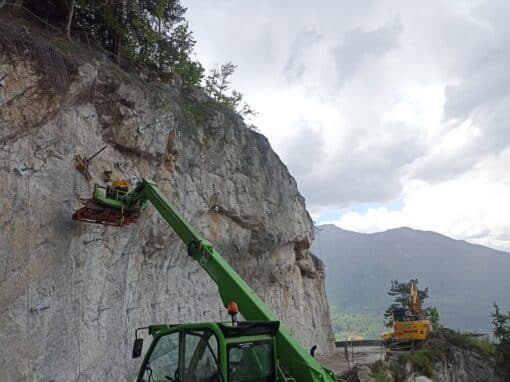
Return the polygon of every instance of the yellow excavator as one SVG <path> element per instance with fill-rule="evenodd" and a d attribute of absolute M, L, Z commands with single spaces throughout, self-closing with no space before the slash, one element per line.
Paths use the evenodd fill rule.
<path fill-rule="evenodd" d="M 432 329 L 431 324 L 427 316 L 422 307 L 417 288 L 416 283 L 411 280 L 411 288 L 408 300 L 407 307 L 393 309 L 393 330 L 381 334 L 381 342 L 391 349 L 404 349 L 414 348 L 414 346 L 427 339 Z"/>

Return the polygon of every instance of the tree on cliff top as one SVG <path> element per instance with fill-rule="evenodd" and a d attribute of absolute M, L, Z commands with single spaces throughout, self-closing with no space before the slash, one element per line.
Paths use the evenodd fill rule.
<path fill-rule="evenodd" d="M 101 47 L 112 54 L 119 63 L 132 63 L 141 64 L 158 73 L 162 79 L 173 74 L 177 75 L 187 84 L 194 86 L 202 86 L 207 94 L 216 101 L 246 118 L 257 114 L 243 99 L 243 93 L 230 89 L 230 78 L 237 67 L 229 62 L 219 68 L 214 67 L 204 81 L 204 69 L 200 63 L 192 58 L 196 41 L 184 17 L 186 10 L 181 4 L 179 0 L 21 0 L 22 4 L 33 13 L 55 25 L 61 25 L 69 39 L 73 33 L 89 41 L 97 41 Z M 254 125 L 247 121 L 249 128 L 256 129 Z"/>
<path fill-rule="evenodd" d="M 510 311 L 506 314 L 502 313 L 498 305 L 494 302 L 494 310 L 491 314 L 492 318 L 492 322 L 494 326 L 493 333 L 495 338 L 499 341 L 496 345 L 496 355 L 498 358 L 498 360 L 509 373 L 510 371 Z"/>
<path fill-rule="evenodd" d="M 393 323 L 393 310 L 397 308 L 408 308 L 408 302 L 411 289 L 411 284 L 415 283 L 417 287 L 419 281 L 416 279 L 412 279 L 408 282 L 401 282 L 397 280 L 392 280 L 391 283 L 390 290 L 386 293 L 394 298 L 394 302 L 386 310 L 384 314 L 385 322 L 385 327 L 391 327 Z M 424 310 L 430 321 L 433 329 L 436 329 L 440 326 L 439 321 L 439 311 L 434 307 L 429 307 Z M 418 295 L 422 303 L 429 297 L 428 287 L 424 289 L 417 288 Z"/>
<path fill-rule="evenodd" d="M 198 61 L 192 59 L 193 49 L 196 43 L 184 17 L 186 8 L 182 7 L 179 0 L 56 0 L 49 1 L 31 0 L 24 0 L 22 4 L 35 14 L 52 23 L 62 25 L 68 36 L 70 32 L 85 33 L 88 40 L 95 40 L 106 50 L 114 55 L 119 62 L 125 60 L 144 65 L 155 70 L 164 75 L 174 73 L 181 77 L 186 83 L 197 85 L 202 81 L 204 69 Z"/>
<path fill-rule="evenodd" d="M 209 96 L 221 104 L 245 117 L 255 116 L 256 112 L 243 100 L 243 95 L 241 92 L 234 90 L 230 90 L 230 78 L 233 74 L 237 66 L 228 61 L 219 68 L 216 67 L 211 70 L 209 75 L 206 77 L 204 90 Z M 254 128 L 254 126 L 250 124 L 249 128 Z"/>

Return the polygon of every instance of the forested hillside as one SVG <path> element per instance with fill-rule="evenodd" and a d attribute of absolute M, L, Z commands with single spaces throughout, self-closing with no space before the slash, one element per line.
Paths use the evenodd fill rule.
<path fill-rule="evenodd" d="M 446 237 L 437 233 L 401 228 L 373 234 L 363 234 L 344 230 L 332 225 L 323 225 L 318 228 L 317 237 L 313 245 L 314 252 L 326 263 L 326 285 L 328 298 L 337 311 L 344 312 L 363 313 L 371 317 L 382 317 L 384 309 L 393 301 L 387 292 L 391 280 L 407 280 L 417 277 L 421 287 L 429 287 L 430 298 L 425 302 L 425 306 L 432 305 L 439 309 L 442 323 L 449 327 L 462 330 L 490 331 L 490 311 L 494 300 L 503 306 L 510 306 L 510 279 L 508 275 L 510 268 L 510 254 Z"/>

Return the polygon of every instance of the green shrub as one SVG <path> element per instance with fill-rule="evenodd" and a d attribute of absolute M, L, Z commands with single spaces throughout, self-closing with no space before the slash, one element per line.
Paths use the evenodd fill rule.
<path fill-rule="evenodd" d="M 387 367 L 382 360 L 379 360 L 368 366 L 370 367 L 372 377 L 374 378 L 376 382 L 391 382 L 391 378 L 388 377 L 388 369 Z"/>
<path fill-rule="evenodd" d="M 483 357 L 487 358 L 495 355 L 495 348 L 494 344 L 487 340 L 480 338 L 476 337 L 473 333 L 463 333 L 451 331 L 448 336 L 447 341 L 451 344 L 465 350 L 471 350 L 476 352 Z"/>
<path fill-rule="evenodd" d="M 494 336 L 498 342 L 495 346 L 495 352 L 496 358 L 498 362 L 506 372 L 510 375 L 510 362 L 507 361 L 510 359 L 510 311 L 506 314 L 501 311 L 498 305 L 494 302 L 494 311 L 490 312 L 493 319 L 492 322 L 494 326 L 493 332 Z"/>
<path fill-rule="evenodd" d="M 427 349 L 411 351 L 403 354 L 399 355 L 398 360 L 399 364 L 404 365 L 408 363 L 412 365 L 414 370 L 423 373 L 425 376 L 432 377 L 433 371 L 433 366 L 434 362 L 440 359 L 442 352 L 437 348 L 427 348 Z"/>

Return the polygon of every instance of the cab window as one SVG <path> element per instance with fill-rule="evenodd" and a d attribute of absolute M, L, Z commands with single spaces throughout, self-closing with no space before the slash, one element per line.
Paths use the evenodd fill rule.
<path fill-rule="evenodd" d="M 222 380 L 219 370 L 218 361 L 218 343 L 216 337 L 212 331 L 206 330 L 204 331 L 188 331 L 185 335 L 185 361 L 184 363 L 185 367 L 184 382 L 218 382 Z"/>
<path fill-rule="evenodd" d="M 236 382 L 256 382 L 265 381 L 263 382 L 275 381 L 273 347 L 271 341 L 260 341 L 230 345 L 228 353 L 229 377 L 229 381 Z"/>
<path fill-rule="evenodd" d="M 145 367 L 143 378 L 143 382 L 159 382 L 178 381 L 179 357 L 179 333 L 177 332 L 160 337 L 155 346 Z"/>

